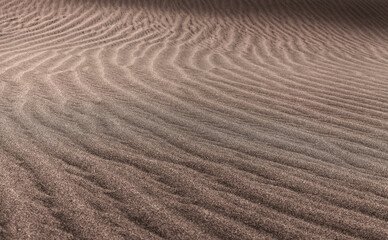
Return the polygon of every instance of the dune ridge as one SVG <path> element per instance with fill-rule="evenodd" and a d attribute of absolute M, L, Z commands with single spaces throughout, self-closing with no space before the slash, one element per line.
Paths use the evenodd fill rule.
<path fill-rule="evenodd" d="M 388 2 L 381 0 L 240 0 L 125 0 L 119 1 L 97 0 L 0 0 L 0 239 L 377 239 L 388 239 Z"/>

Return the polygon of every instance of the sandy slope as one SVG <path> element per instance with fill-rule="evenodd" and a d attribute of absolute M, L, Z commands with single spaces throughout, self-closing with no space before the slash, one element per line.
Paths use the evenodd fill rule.
<path fill-rule="evenodd" d="M 388 239 L 388 0 L 141 0 L 136 1 L 58 0 L 0 0 L 0 239 L 335 239 Z"/>

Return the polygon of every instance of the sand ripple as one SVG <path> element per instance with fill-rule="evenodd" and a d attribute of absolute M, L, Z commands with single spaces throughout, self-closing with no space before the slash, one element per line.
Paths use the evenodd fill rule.
<path fill-rule="evenodd" d="M 131 0 L 123 1 L 91 0 L 0 0 L 0 239 L 360 239 L 388 239 L 388 2 L 384 0 Z"/>

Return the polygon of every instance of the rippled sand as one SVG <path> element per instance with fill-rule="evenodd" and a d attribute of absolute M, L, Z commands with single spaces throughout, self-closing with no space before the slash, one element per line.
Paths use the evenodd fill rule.
<path fill-rule="evenodd" d="M 0 239 L 324 239 L 388 239 L 388 0 L 122 0 L 0 0 Z"/>

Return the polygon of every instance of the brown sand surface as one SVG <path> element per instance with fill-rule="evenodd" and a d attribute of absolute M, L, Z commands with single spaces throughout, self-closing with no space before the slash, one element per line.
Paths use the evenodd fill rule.
<path fill-rule="evenodd" d="M 0 239 L 379 239 L 388 239 L 388 0 L 67 0 L 0 0 Z"/>

